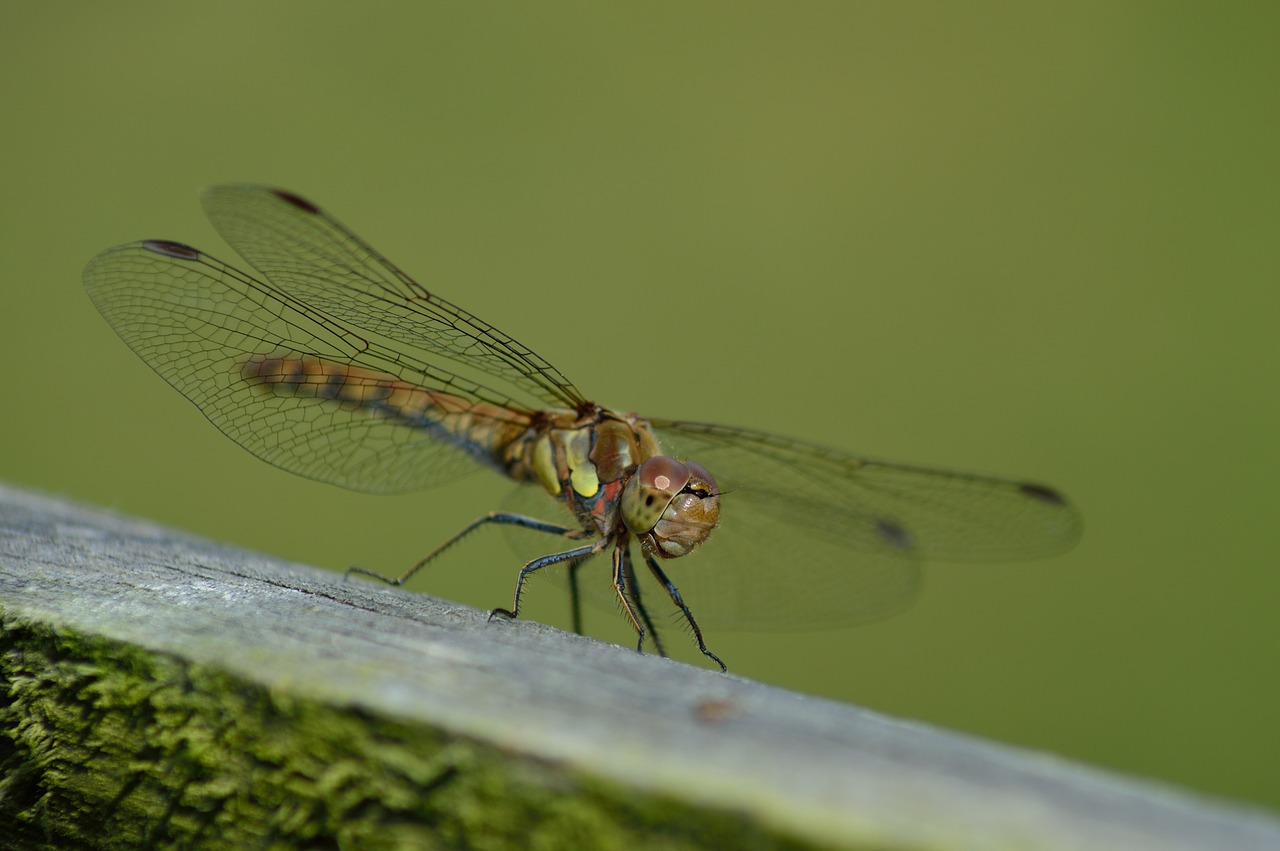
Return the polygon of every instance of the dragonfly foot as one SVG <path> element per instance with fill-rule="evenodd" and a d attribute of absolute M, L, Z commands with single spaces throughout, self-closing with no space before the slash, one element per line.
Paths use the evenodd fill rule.
<path fill-rule="evenodd" d="M 706 648 L 705 645 L 699 648 L 703 654 L 715 662 L 720 668 L 722 673 L 727 673 L 727 667 L 723 661 L 717 656 Z"/>
<path fill-rule="evenodd" d="M 501 608 L 496 608 L 491 610 L 488 617 L 488 622 L 492 622 L 496 617 L 504 620 L 514 620 L 518 617 L 515 612 Z"/>

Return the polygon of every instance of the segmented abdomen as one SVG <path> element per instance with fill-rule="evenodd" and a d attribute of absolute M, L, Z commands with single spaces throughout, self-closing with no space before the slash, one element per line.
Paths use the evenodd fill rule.
<path fill-rule="evenodd" d="M 290 355 L 281 356 L 253 355 L 242 364 L 241 373 L 243 380 L 272 395 L 328 400 L 353 412 L 364 411 L 371 416 L 397 419 L 410 427 L 423 429 L 507 470 L 516 442 L 529 431 L 530 415 L 491 404 L 471 401 L 461 396 L 413 385 L 388 374 L 310 355 Z"/>

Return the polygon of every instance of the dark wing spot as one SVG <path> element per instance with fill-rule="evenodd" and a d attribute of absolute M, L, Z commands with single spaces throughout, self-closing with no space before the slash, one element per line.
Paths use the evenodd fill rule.
<path fill-rule="evenodd" d="M 1053 505 L 1065 505 L 1066 501 L 1064 497 L 1056 491 L 1044 486 L 1033 484 L 1022 484 L 1018 487 L 1021 493 L 1031 498 Z"/>
<path fill-rule="evenodd" d="M 144 248 L 155 253 L 179 259 L 190 260 L 198 260 L 201 254 L 198 250 L 184 244 L 165 240 L 147 240 L 142 243 Z"/>
<path fill-rule="evenodd" d="M 906 551 L 912 548 L 911 535 L 900 525 L 893 521 L 882 518 L 876 521 L 876 534 L 886 543 L 897 550 Z"/>
<path fill-rule="evenodd" d="M 316 205 L 297 195 L 283 190 L 273 189 L 272 193 L 282 200 L 311 214 L 318 214 L 320 211 Z"/>

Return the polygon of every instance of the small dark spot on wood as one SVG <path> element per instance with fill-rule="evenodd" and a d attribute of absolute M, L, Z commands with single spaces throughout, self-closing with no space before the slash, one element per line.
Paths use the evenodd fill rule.
<path fill-rule="evenodd" d="M 731 700 L 720 698 L 709 698 L 699 701 L 694 707 L 693 712 L 696 719 L 709 724 L 722 723 L 740 714 L 740 708 Z"/>

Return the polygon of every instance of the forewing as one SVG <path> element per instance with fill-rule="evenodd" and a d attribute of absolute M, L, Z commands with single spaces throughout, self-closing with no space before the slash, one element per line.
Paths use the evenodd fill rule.
<path fill-rule="evenodd" d="M 532 350 L 487 323 L 424 288 L 324 211 L 292 193 L 257 185 L 240 184 L 215 187 L 202 193 L 204 209 L 223 238 L 266 280 L 306 305 L 409 355 L 485 385 L 528 407 L 574 407 L 584 399 L 566 378 Z"/>
<path fill-rule="evenodd" d="M 505 403 L 504 397 L 418 359 L 406 346 L 392 345 L 359 332 L 329 313 L 315 310 L 277 286 L 244 273 L 194 249 L 174 243 L 148 241 L 122 245 L 97 255 L 84 270 L 84 284 L 93 302 L 114 329 L 144 361 L 195 404 L 214 425 L 258 457 L 294 473 L 361 491 L 397 492 L 441 483 L 479 468 L 474 459 L 422 429 L 370 413 L 370 409 L 325 399 L 266 393 L 243 379 L 242 368 L 251 356 L 307 355 L 377 371 L 420 388 L 442 391 L 469 402 Z"/>

